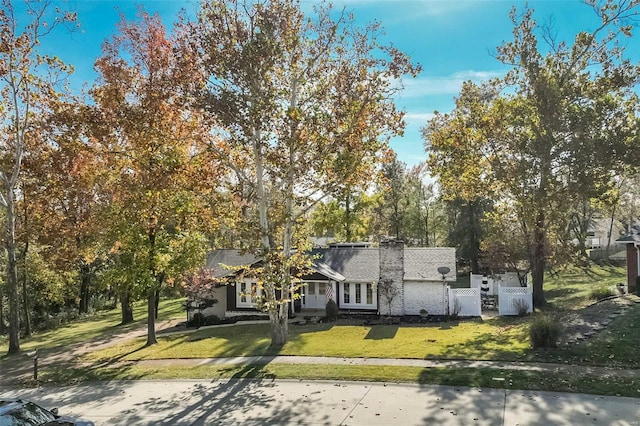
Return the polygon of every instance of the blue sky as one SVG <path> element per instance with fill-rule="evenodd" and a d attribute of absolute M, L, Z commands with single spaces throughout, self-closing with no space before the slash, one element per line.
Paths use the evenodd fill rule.
<path fill-rule="evenodd" d="M 343 7 L 353 12 L 357 20 L 363 23 L 374 20 L 382 22 L 386 34 L 384 40 L 393 43 L 422 65 L 423 71 L 417 78 L 405 82 L 406 89 L 398 95 L 396 102 L 406 113 L 407 128 L 404 136 L 393 139 L 392 146 L 403 162 L 414 165 L 426 159 L 420 129 L 435 110 L 448 113 L 454 105 L 454 98 L 465 80 L 482 81 L 502 74 L 508 69 L 491 55 L 497 46 L 511 39 L 512 26 L 508 13 L 513 5 L 521 9 L 526 2 L 494 0 L 334 0 L 334 6 L 339 9 Z M 59 32 L 44 42 L 43 46 L 48 52 L 52 50 L 66 62 L 74 65 L 76 72 L 72 79 L 73 87 L 80 88 L 85 81 L 91 85 L 96 75 L 93 71 L 93 63 L 100 53 L 102 42 L 113 33 L 121 12 L 133 19 L 137 5 L 142 4 L 148 12 L 158 12 L 169 25 L 179 10 L 184 7 L 190 15 L 196 16 L 197 0 L 119 0 L 70 0 L 59 5 L 64 8 L 77 11 L 82 30 L 71 34 Z M 528 3 L 534 10 L 537 22 L 552 22 L 559 39 L 571 40 L 578 31 L 595 29 L 599 22 L 593 11 L 578 0 L 535 0 Z M 311 11 L 314 0 L 302 0 L 302 8 Z"/>

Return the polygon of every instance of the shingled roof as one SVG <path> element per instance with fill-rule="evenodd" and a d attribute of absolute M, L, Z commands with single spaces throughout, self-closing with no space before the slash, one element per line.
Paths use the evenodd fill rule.
<path fill-rule="evenodd" d="M 363 281 L 370 282 L 377 281 L 380 277 L 379 248 L 321 248 L 312 250 L 311 254 L 314 258 L 314 269 L 321 274 L 337 281 Z M 456 270 L 454 248 L 446 247 L 442 248 L 404 248 L 404 280 L 421 281 L 439 281 L 443 278 L 437 271 L 437 267 L 444 266 L 449 267 L 452 272 Z M 252 265 L 260 260 L 250 254 L 242 254 L 236 250 L 214 250 L 208 256 L 207 268 L 212 269 L 215 277 L 224 277 L 235 272 L 221 265 L 233 266 Z M 447 281 L 455 281 L 455 271 L 446 276 Z"/>
<path fill-rule="evenodd" d="M 451 272 L 446 277 L 447 281 L 456 281 L 455 248 L 447 247 L 439 248 L 404 248 L 404 256 L 405 280 L 430 281 L 441 281 L 442 277 L 437 270 L 440 266 L 445 266 L 449 268 Z"/>
<path fill-rule="evenodd" d="M 221 278 L 232 274 L 236 271 L 233 269 L 227 268 L 224 266 L 235 267 L 247 265 L 248 266 L 253 265 L 258 259 L 253 254 L 247 253 L 241 253 L 240 251 L 231 249 L 220 249 L 209 252 L 207 260 L 207 269 L 212 270 L 215 278 Z"/>
<path fill-rule="evenodd" d="M 627 235 L 621 238 L 616 240 L 616 242 L 625 243 L 636 243 L 640 244 L 640 225 L 633 225 L 631 228 L 631 232 Z"/>

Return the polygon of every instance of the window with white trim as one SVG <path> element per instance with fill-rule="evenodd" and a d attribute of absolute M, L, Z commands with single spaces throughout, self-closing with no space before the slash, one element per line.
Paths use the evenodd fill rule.
<path fill-rule="evenodd" d="M 246 279 L 236 284 L 236 307 L 241 308 L 256 308 L 256 304 L 259 299 L 261 295 L 261 290 L 256 281 L 254 280 Z"/>
<path fill-rule="evenodd" d="M 376 288 L 374 283 L 355 283 L 341 282 L 342 290 L 340 293 L 340 307 L 344 308 L 363 309 L 377 309 L 377 301 L 375 295 Z"/>

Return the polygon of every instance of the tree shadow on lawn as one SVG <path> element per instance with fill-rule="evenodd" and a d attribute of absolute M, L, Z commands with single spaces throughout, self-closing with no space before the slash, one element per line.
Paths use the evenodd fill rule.
<path fill-rule="evenodd" d="M 366 336 L 365 335 L 365 340 L 376 340 L 393 339 L 395 338 L 399 328 L 399 326 L 395 325 L 375 325 L 371 326 Z"/>
<path fill-rule="evenodd" d="M 436 355 L 427 355 L 424 359 L 457 359 L 480 360 L 493 360 L 516 361 L 524 360 L 531 351 L 528 344 L 528 336 L 511 334 L 509 330 L 519 325 L 508 322 L 499 321 L 495 331 L 476 334 L 458 343 L 446 345 L 440 353 Z M 504 324 L 504 329 L 499 327 Z M 454 329 L 451 333 L 455 333 Z"/>

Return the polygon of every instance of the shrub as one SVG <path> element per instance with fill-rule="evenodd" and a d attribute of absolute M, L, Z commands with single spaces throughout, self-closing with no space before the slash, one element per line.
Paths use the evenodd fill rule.
<path fill-rule="evenodd" d="M 221 321 L 219 317 L 215 315 L 209 315 L 205 317 L 204 322 L 205 325 L 213 325 L 220 324 Z"/>
<path fill-rule="evenodd" d="M 338 307 L 336 302 L 332 299 L 331 299 L 327 302 L 326 307 L 326 316 L 328 321 L 336 321 L 338 316 Z"/>
<path fill-rule="evenodd" d="M 457 297 L 455 297 L 453 302 L 453 306 L 451 309 L 450 314 L 451 318 L 456 319 L 457 319 L 462 309 L 462 305 L 460 301 Z"/>
<path fill-rule="evenodd" d="M 616 295 L 609 287 L 597 287 L 592 290 L 590 294 L 590 298 L 596 300 L 601 300 Z"/>
<path fill-rule="evenodd" d="M 516 299 L 513 303 L 513 305 L 516 311 L 517 311 L 517 315 L 521 317 L 527 315 L 529 311 L 530 306 L 529 305 L 524 299 Z"/>
<path fill-rule="evenodd" d="M 198 312 L 196 313 L 195 313 L 190 321 L 188 321 L 187 326 L 190 327 L 199 327 L 205 324 L 206 320 L 204 315 L 202 313 Z"/>
<path fill-rule="evenodd" d="M 541 348 L 555 348 L 560 334 L 560 327 L 556 319 L 546 315 L 542 315 L 537 317 L 530 323 L 529 333 L 531 345 L 534 349 Z"/>

